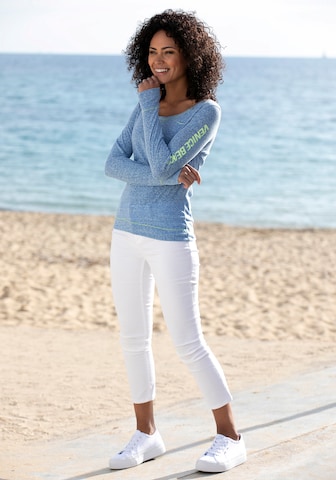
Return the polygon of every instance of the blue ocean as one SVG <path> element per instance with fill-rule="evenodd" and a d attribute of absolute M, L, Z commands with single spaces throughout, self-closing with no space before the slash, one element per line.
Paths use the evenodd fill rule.
<path fill-rule="evenodd" d="M 336 59 L 226 58 L 225 82 L 218 88 L 218 100 L 222 108 L 222 123 L 211 154 L 201 172 L 203 184 L 194 186 L 193 210 L 195 219 L 242 226 L 296 228 L 336 228 Z M 121 131 L 137 101 L 137 95 L 123 56 L 110 56 L 1 54 L 0 59 L 0 209 L 47 212 L 114 215 L 123 184 L 104 176 L 105 160 L 114 141 Z"/>

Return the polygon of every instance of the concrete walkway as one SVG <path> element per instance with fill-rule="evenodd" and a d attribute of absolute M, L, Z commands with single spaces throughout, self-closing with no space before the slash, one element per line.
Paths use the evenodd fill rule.
<path fill-rule="evenodd" d="M 120 471 L 110 471 L 107 467 L 109 457 L 125 445 L 133 432 L 134 419 L 127 419 L 115 424 L 107 424 L 100 430 L 69 441 L 59 440 L 29 447 L 16 462 L 18 469 L 12 477 L 0 480 L 119 480 L 127 479 L 140 480 L 161 480 L 211 478 L 241 480 L 336 480 L 336 365 L 322 370 L 292 378 L 282 383 L 267 386 L 254 391 L 241 392 L 235 395 L 233 406 L 235 415 L 245 439 L 248 451 L 248 462 L 226 473 L 218 474 L 208 474 L 197 472 L 194 468 L 196 459 L 205 451 L 212 441 L 214 424 L 211 414 L 200 400 L 194 401 L 187 405 L 178 403 L 166 411 L 157 413 L 157 425 L 166 443 L 167 452 L 164 456 L 131 469 Z"/>

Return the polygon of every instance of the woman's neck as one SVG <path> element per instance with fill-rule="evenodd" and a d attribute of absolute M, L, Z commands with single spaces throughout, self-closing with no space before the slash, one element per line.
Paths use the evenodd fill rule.
<path fill-rule="evenodd" d="M 166 88 L 166 94 L 164 98 L 160 101 L 159 114 L 162 116 L 168 116 L 177 114 L 182 113 L 190 108 L 195 105 L 196 101 L 188 98 L 187 95 L 187 90 L 185 87 L 178 89 Z"/>

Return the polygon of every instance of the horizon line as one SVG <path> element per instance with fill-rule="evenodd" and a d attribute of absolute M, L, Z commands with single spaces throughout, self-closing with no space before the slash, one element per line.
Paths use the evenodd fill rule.
<path fill-rule="evenodd" d="M 123 57 L 126 55 L 123 52 L 119 53 L 100 53 L 96 52 L 92 53 L 88 52 L 48 52 L 26 51 L 0 51 L 0 55 L 24 55 L 67 56 L 93 56 L 110 57 L 114 56 Z M 336 56 L 329 56 L 323 52 L 321 55 L 281 55 L 273 54 L 275 55 L 267 54 L 233 54 L 223 55 L 224 58 L 248 58 L 291 59 L 320 59 L 335 60 Z"/>

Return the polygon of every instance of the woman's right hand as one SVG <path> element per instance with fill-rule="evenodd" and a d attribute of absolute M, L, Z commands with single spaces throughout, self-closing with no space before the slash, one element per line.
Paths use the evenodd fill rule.
<path fill-rule="evenodd" d="M 153 76 L 147 78 L 143 80 L 142 81 L 139 85 L 138 87 L 138 91 L 139 93 L 145 90 L 151 89 L 152 88 L 156 88 L 160 87 L 160 83 L 156 76 L 153 75 Z"/>
<path fill-rule="evenodd" d="M 184 188 L 188 188 L 196 181 L 199 185 L 201 182 L 201 177 L 199 173 L 195 168 L 190 165 L 186 164 L 181 170 L 178 179 L 179 184 L 183 184 Z"/>

